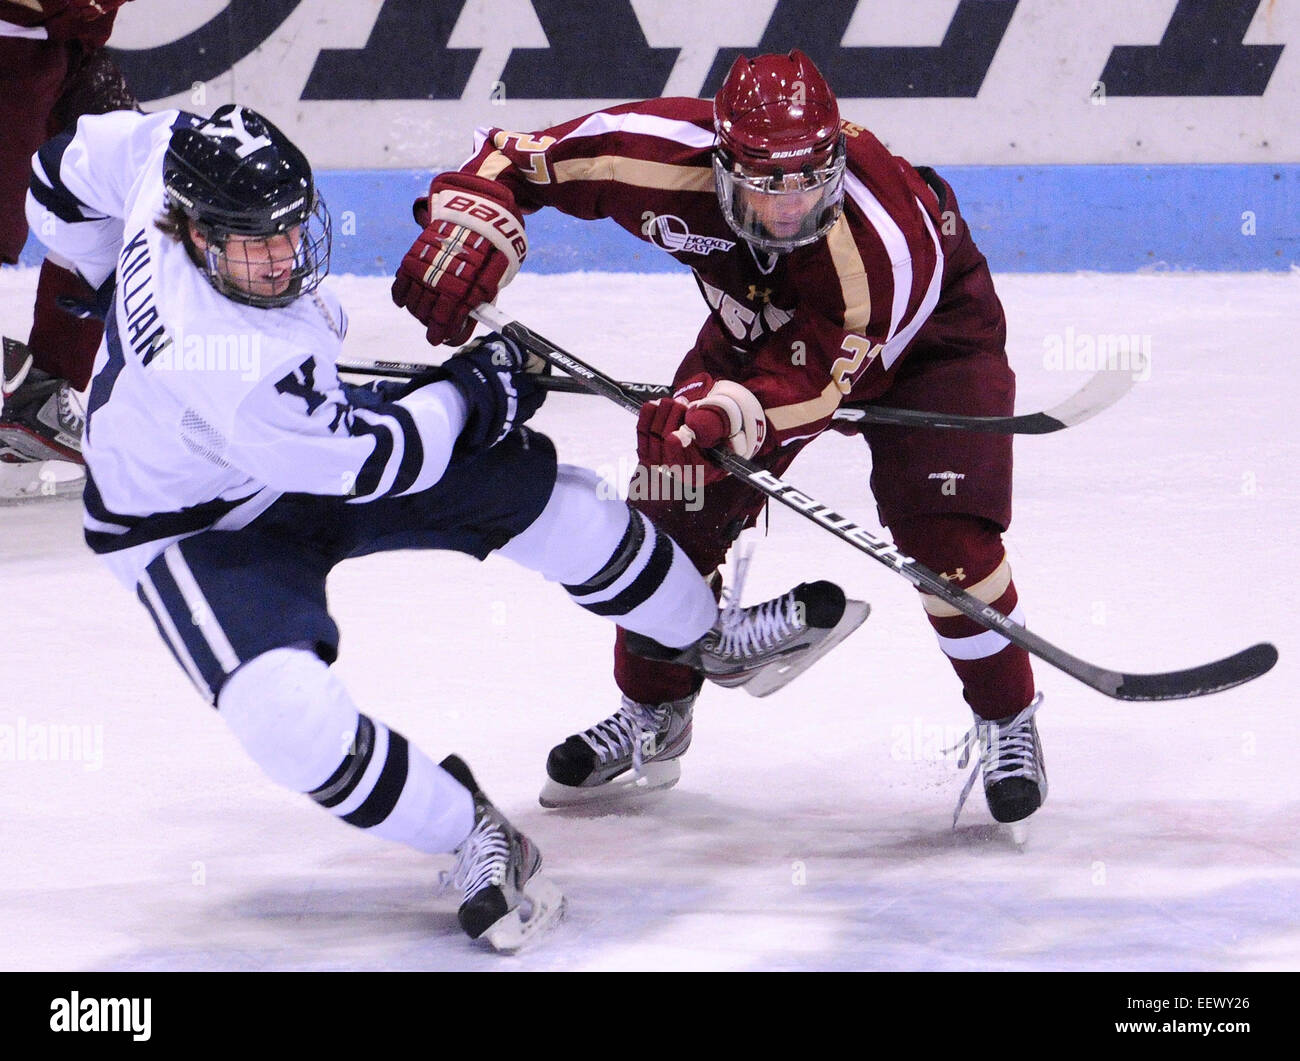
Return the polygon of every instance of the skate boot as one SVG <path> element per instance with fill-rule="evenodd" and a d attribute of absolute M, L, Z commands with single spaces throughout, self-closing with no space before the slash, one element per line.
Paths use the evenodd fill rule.
<path fill-rule="evenodd" d="M 679 759 L 689 747 L 692 729 L 692 711 L 696 693 L 680 700 L 657 705 L 636 703 L 625 696 L 616 714 L 551 749 L 546 766 L 548 778 L 538 799 L 542 806 L 549 808 L 614 801 L 674 786 L 680 777 Z"/>
<path fill-rule="evenodd" d="M 449 756 L 439 765 L 473 794 L 475 822 L 470 834 L 455 851 L 456 863 L 450 874 L 444 874 L 444 883 L 461 889 L 464 897 L 457 914 L 460 925 L 471 939 L 485 938 L 498 951 L 513 952 L 533 942 L 562 918 L 565 904 L 560 890 L 544 877 L 538 876 L 542 861 L 541 853 L 528 837 L 515 829 L 478 787 L 467 765 L 457 756 Z"/>
<path fill-rule="evenodd" d="M 0 415 L 2 415 L 4 405 L 23 383 L 32 365 L 32 355 L 30 349 L 24 344 L 7 336 L 0 340 L 0 404 Z"/>
<path fill-rule="evenodd" d="M 5 336 L 0 343 L 0 499 L 0 505 L 50 498 L 79 498 L 86 479 L 78 455 L 73 463 L 69 460 L 46 460 L 34 457 L 26 428 L 10 418 L 26 414 L 29 387 L 23 387 L 31 371 L 32 359 L 29 347 Z M 11 429 L 25 440 L 21 451 L 2 440 L 5 429 Z"/>
<path fill-rule="evenodd" d="M 625 643 L 634 653 L 648 658 L 687 665 L 699 670 L 708 680 L 725 687 L 741 687 L 756 697 L 764 697 L 782 688 L 851 634 L 869 616 L 870 608 L 865 602 L 847 599 L 839 586 L 827 581 L 800 584 L 786 594 L 757 605 L 741 607 L 733 603 L 725 607 L 713 629 L 693 645 L 676 651 L 629 631 Z"/>
<path fill-rule="evenodd" d="M 982 772 L 986 799 L 992 816 L 1000 823 L 1018 823 L 1030 816 L 1046 801 L 1048 785 L 1041 745 L 1034 716 L 1044 699 L 1040 693 L 1017 715 L 994 721 L 977 718 L 975 725 L 958 746 L 963 748 L 957 767 L 963 768 L 969 763 L 973 746 L 977 740 L 981 748 L 979 763 L 973 768 L 961 793 L 953 818 L 954 827 L 978 774 Z"/>
<path fill-rule="evenodd" d="M 6 390 L 0 417 L 0 451 L 30 461 L 58 460 L 82 464 L 81 439 L 85 424 L 85 416 L 79 396 L 71 384 L 29 366 L 16 377 L 21 380 L 11 393 Z M 8 376 L 12 340 L 5 339 L 6 389 Z"/>

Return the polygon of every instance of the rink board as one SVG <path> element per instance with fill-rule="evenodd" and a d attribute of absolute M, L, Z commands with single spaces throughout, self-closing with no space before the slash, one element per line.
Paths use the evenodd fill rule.
<path fill-rule="evenodd" d="M 1270 165 L 1191 165 L 955 166 L 942 168 L 980 245 L 996 271 L 1061 272 L 1084 270 L 1120 272 L 1144 269 L 1285 270 L 1300 263 L 1300 164 Z M 320 172 L 320 185 L 335 220 L 333 272 L 363 275 L 391 275 L 415 232 L 408 205 L 427 188 L 427 170 L 334 170 Z M 580 222 L 548 209 L 527 219 L 531 248 L 525 269 L 539 274 L 587 270 L 622 272 L 665 272 L 680 268 L 668 255 L 612 225 Z M 30 265 L 40 259 L 40 249 L 30 239 L 23 258 Z"/>

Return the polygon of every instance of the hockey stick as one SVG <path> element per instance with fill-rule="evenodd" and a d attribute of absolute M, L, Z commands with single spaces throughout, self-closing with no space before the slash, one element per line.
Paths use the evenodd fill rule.
<path fill-rule="evenodd" d="M 1105 695 L 1128 701 L 1185 699 L 1228 689 L 1265 674 L 1277 662 L 1278 654 L 1273 644 L 1259 643 L 1229 657 L 1185 670 L 1151 674 L 1134 674 L 1105 669 L 1075 657 L 1028 630 L 984 602 L 955 587 L 889 543 L 752 462 L 719 447 L 706 451 L 711 460 L 769 497 L 789 507 L 985 627 Z M 480 321 L 578 379 L 590 389 L 636 414 L 643 402 L 623 390 L 616 381 L 558 347 L 486 303 L 472 314 Z"/>
<path fill-rule="evenodd" d="M 1092 375 L 1081 389 L 1048 410 L 1003 417 L 947 414 L 864 404 L 840 406 L 831 417 L 836 423 L 879 424 L 1009 434 L 1047 434 L 1082 423 L 1112 405 L 1132 387 L 1137 371 L 1125 372 L 1104 369 Z M 338 372 L 361 375 L 381 375 L 396 378 L 411 378 L 432 366 L 416 363 L 383 360 L 371 363 L 341 362 L 337 365 Z M 643 401 L 670 396 L 671 387 L 641 382 L 619 381 L 618 385 L 625 393 L 639 395 Z M 567 377 L 544 377 L 540 382 L 545 389 L 566 393 L 591 394 L 590 389 L 580 381 Z"/>

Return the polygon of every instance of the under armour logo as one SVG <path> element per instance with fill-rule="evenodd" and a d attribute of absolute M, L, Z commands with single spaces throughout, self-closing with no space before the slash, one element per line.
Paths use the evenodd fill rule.
<path fill-rule="evenodd" d="M 943 573 L 940 577 L 947 581 L 964 581 L 966 578 L 964 567 L 957 567 L 953 574 Z"/>
<path fill-rule="evenodd" d="M 271 140 L 265 135 L 253 136 L 244 125 L 243 108 L 235 107 L 219 120 L 213 119 L 199 128 L 199 132 L 206 136 L 221 140 L 233 139 L 240 145 L 235 149 L 238 157 L 245 158 L 263 147 L 273 146 Z"/>
<path fill-rule="evenodd" d="M 769 304 L 772 292 L 772 288 L 759 288 L 755 283 L 748 285 L 748 299 L 752 301 L 760 301 L 764 304 Z"/>

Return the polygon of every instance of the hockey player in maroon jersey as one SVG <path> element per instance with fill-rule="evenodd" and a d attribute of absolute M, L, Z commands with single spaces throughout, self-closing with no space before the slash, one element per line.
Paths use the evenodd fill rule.
<path fill-rule="evenodd" d="M 399 268 L 392 295 L 426 326 L 430 343 L 459 343 L 471 331 L 470 308 L 495 298 L 527 254 L 522 215 L 549 206 L 582 219 L 608 218 L 691 268 L 710 313 L 676 372 L 674 399 L 646 403 L 638 420 L 638 454 L 643 465 L 704 466 L 704 508 L 693 512 L 672 500 L 644 501 L 638 506 L 675 536 L 703 573 L 715 571 L 738 532 L 755 522 L 765 498 L 704 461 L 700 449 L 723 443 L 779 474 L 827 427 L 839 403 L 880 399 L 894 406 L 982 416 L 1008 415 L 1014 406 L 1014 378 L 1005 354 L 1005 320 L 985 259 L 973 242 L 951 187 L 939 175 L 892 155 L 867 129 L 841 119 L 831 88 L 805 54 L 738 58 L 715 99 L 666 98 L 616 106 L 538 132 L 480 131 L 475 155 L 457 171 L 437 176 L 416 214 L 425 227 Z M 1011 441 L 1005 436 L 873 425 L 867 432 L 878 513 L 900 549 L 1018 621 L 1023 620 L 1001 537 L 1011 519 Z M 1047 783 L 1034 715 L 1038 705 L 1028 654 L 929 594 L 920 601 L 976 717 L 966 748 L 978 739 L 986 798 L 996 820 L 1013 823 L 1033 813 L 1046 797 Z M 624 700 L 615 715 L 552 749 L 544 804 L 587 802 L 630 790 L 628 776 L 655 764 L 670 785 L 689 742 L 691 713 L 700 682 L 688 669 L 634 652 L 620 630 L 614 672 Z M 773 637 L 796 619 L 799 600 L 770 601 Z"/>
<path fill-rule="evenodd" d="M 104 50 L 118 9 L 127 0 L 0 0 L 0 262 L 15 265 L 29 233 L 24 208 L 32 156 L 45 141 L 86 114 L 138 107 L 117 68 Z M 83 419 L 75 391 L 86 388 L 103 331 L 102 322 L 91 315 L 79 316 L 60 307 L 59 301 L 91 307 L 96 295 L 71 267 L 54 257 L 47 257 L 40 271 L 32 329 L 27 343 L 3 337 L 3 389 L 0 393 L 0 461 L 6 461 L 0 480 L 0 498 L 79 490 L 82 480 L 36 463 L 51 459 L 80 463 L 80 437 Z M 29 475 L 12 466 L 20 462 L 30 469 Z"/>

